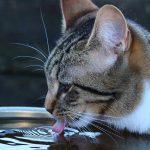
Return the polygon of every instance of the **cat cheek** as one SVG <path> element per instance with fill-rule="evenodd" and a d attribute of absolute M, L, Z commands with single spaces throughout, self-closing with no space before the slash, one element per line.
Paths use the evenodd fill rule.
<path fill-rule="evenodd" d="M 77 66 L 69 67 L 67 70 L 67 74 L 72 77 L 74 78 L 77 77 L 81 77 L 86 75 L 88 71 L 86 70 L 88 70 L 86 66 L 87 65 L 83 66 Z"/>
<path fill-rule="evenodd" d="M 88 64 L 86 64 L 83 66 L 75 66 L 68 68 L 67 73 L 70 76 L 75 78 L 76 77 L 82 77 L 88 74 L 89 72 L 89 74 L 94 73 L 102 73 L 108 70 L 114 65 L 117 60 L 118 56 L 117 54 L 109 54 L 107 55 L 101 54 L 98 52 L 94 52 L 96 53 L 91 53 L 89 56 L 89 60 Z"/>
<path fill-rule="evenodd" d="M 89 68 L 92 72 L 97 73 L 103 73 L 105 71 L 109 70 L 115 63 L 118 57 L 117 54 L 115 54 L 111 52 L 106 54 L 105 52 L 101 51 L 95 51 L 89 54 Z"/>

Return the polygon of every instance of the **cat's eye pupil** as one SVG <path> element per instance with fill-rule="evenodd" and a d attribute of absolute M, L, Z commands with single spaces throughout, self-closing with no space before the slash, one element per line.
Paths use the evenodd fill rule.
<path fill-rule="evenodd" d="M 60 83 L 59 86 L 58 93 L 60 94 L 68 92 L 68 91 L 71 87 L 71 85 L 70 84 L 66 84 Z"/>

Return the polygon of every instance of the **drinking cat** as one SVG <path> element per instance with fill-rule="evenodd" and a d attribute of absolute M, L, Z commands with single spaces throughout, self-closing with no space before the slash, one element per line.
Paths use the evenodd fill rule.
<path fill-rule="evenodd" d="M 57 120 L 53 127 L 53 131 L 59 134 L 64 130 L 65 126 L 68 126 L 78 128 L 87 128 L 88 125 L 99 127 L 96 122 L 109 125 L 121 130 L 127 129 L 129 132 L 133 132 L 141 134 L 148 134 L 150 129 L 150 35 L 148 31 L 133 21 L 126 19 L 119 9 L 112 5 L 105 5 L 99 9 L 91 0 L 61 0 L 61 4 L 63 20 L 63 24 L 62 28 L 63 34 L 56 46 L 51 53 L 45 64 L 45 73 L 48 87 L 48 91 L 45 102 L 45 107 L 53 116 Z"/>

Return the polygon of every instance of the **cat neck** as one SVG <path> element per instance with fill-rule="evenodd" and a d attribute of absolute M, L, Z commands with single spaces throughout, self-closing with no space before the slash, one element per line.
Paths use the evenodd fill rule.
<path fill-rule="evenodd" d="M 149 81 L 148 79 L 143 81 L 143 91 L 140 103 L 138 105 L 133 112 L 128 115 L 121 117 L 121 119 L 111 121 L 107 121 L 112 124 L 116 127 L 120 129 L 126 129 L 131 132 L 135 132 L 140 134 L 147 133 L 149 132 L 150 128 L 150 79 Z"/>

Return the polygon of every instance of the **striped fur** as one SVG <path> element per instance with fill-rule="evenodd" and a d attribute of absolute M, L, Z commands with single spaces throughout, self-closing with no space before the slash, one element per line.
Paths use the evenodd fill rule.
<path fill-rule="evenodd" d="M 149 124 L 144 128 L 145 124 L 138 126 L 132 128 L 131 126 L 135 126 L 136 122 L 144 121 L 141 116 L 146 116 L 149 114 L 148 110 L 142 111 L 138 111 L 140 106 L 143 107 L 139 110 L 149 109 L 143 103 L 150 104 L 149 98 L 144 94 L 147 94 L 149 89 L 145 88 L 146 84 L 149 88 L 150 66 L 150 35 L 148 31 L 133 21 L 129 20 L 125 20 L 121 12 L 115 6 L 107 5 L 98 10 L 92 6 L 91 11 L 75 20 L 69 24 L 70 25 L 66 30 L 51 53 L 45 65 L 45 71 L 48 87 L 48 95 L 45 101 L 45 105 L 46 109 L 50 110 L 57 119 L 61 118 L 64 113 L 66 119 L 67 117 L 70 126 L 83 127 L 91 123 L 94 119 L 94 114 L 100 114 L 98 118 L 101 119 L 106 120 L 106 123 L 110 123 L 121 129 L 127 128 L 130 132 L 147 133 L 150 128 Z M 105 17 L 103 18 L 107 12 L 110 14 L 106 20 L 112 21 L 113 30 L 106 31 L 109 27 L 108 23 L 105 25 Z M 123 119 L 120 122 L 124 122 L 124 120 L 128 120 L 125 124 L 119 123 L 120 117 Z M 136 115 L 127 119 L 127 116 L 133 115 L 136 111 Z M 75 116 L 76 112 L 82 114 L 82 116 Z M 122 40 L 121 43 L 116 43 L 115 47 L 113 47 L 117 41 Z M 75 122 L 69 121 L 75 118 Z M 112 118 L 104 117 L 106 116 L 112 116 Z M 149 121 L 145 120 L 145 123 L 150 122 L 150 118 Z M 62 6 L 66 8 L 70 6 Z M 115 25 L 118 27 L 116 31 Z M 97 36 L 98 33 L 101 37 Z M 66 16 L 69 14 L 63 14 Z M 119 32 L 118 30 L 124 30 Z M 112 31 L 117 33 L 111 33 Z M 87 114 L 91 114 L 88 117 Z M 147 83 L 144 82 L 146 79 Z"/>

